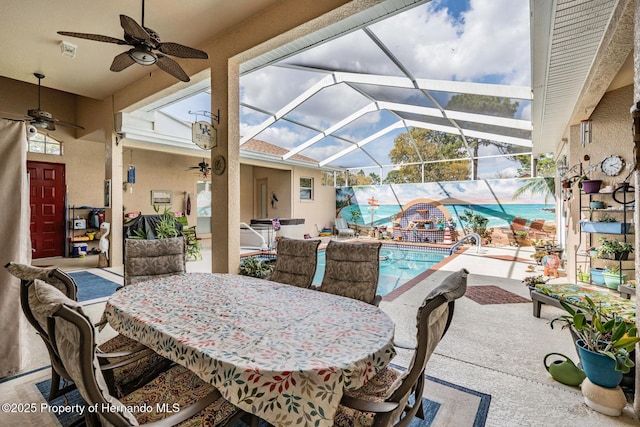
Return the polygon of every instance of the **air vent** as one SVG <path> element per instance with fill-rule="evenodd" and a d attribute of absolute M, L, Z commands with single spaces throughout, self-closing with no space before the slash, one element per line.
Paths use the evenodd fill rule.
<path fill-rule="evenodd" d="M 68 57 L 73 58 L 76 56 L 76 52 L 77 46 L 68 42 L 64 41 L 63 40 L 60 44 L 61 54 Z"/>

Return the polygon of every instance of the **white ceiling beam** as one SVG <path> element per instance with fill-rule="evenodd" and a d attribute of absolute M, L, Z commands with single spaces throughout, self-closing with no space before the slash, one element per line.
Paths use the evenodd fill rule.
<path fill-rule="evenodd" d="M 342 120 L 332 126 L 326 130 L 313 137 L 302 144 L 289 151 L 283 157 L 283 161 L 308 148 L 317 142 L 330 135 L 334 132 L 354 121 L 368 113 L 375 111 L 378 109 L 375 103 L 371 103 L 364 107 Z"/>
<path fill-rule="evenodd" d="M 323 78 L 282 108 L 275 113 L 269 118 L 254 128 L 251 133 L 242 137 L 240 141 L 240 146 L 244 144 L 266 129 L 282 117 L 290 112 L 305 101 L 324 88 L 336 84 L 335 79 L 333 74 Z"/>
<path fill-rule="evenodd" d="M 492 116 L 448 110 L 441 111 L 435 108 L 410 105 L 409 104 L 386 102 L 378 102 L 380 109 L 385 109 L 405 112 L 441 118 L 447 118 L 455 120 L 466 121 L 478 123 L 518 129 L 532 131 L 532 126 L 531 121 Z"/>
<path fill-rule="evenodd" d="M 420 89 L 446 92 L 503 97 L 504 98 L 512 98 L 528 100 L 533 99 L 531 88 L 526 86 L 515 86 L 466 82 L 428 79 L 416 79 L 416 83 Z"/>
<path fill-rule="evenodd" d="M 357 143 L 351 146 L 320 162 L 319 165 L 321 167 L 339 158 L 344 156 L 357 149 L 362 147 L 367 144 L 394 130 L 405 126 L 402 121 L 399 121 L 381 130 Z"/>
<path fill-rule="evenodd" d="M 406 120 L 407 125 L 415 127 L 439 131 L 459 135 L 465 134 L 463 135 L 467 137 L 483 139 L 511 144 L 531 148 L 532 144 L 531 140 L 490 133 L 471 130 L 462 128 L 461 130 L 454 127 L 435 125 L 418 121 Z"/>

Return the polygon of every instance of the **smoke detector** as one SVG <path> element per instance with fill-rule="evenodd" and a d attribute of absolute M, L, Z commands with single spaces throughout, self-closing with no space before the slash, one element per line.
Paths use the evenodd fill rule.
<path fill-rule="evenodd" d="M 76 56 L 76 52 L 77 46 L 71 43 L 64 41 L 63 40 L 60 44 L 61 54 L 68 57 L 73 58 Z"/>

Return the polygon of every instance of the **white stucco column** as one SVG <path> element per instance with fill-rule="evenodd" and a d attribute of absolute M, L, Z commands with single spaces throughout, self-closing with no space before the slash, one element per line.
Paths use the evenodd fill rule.
<path fill-rule="evenodd" d="M 123 265 L 123 214 L 122 210 L 123 202 L 122 186 L 123 166 L 122 158 L 123 154 L 121 138 L 116 136 L 114 132 L 114 108 L 112 98 L 107 98 L 104 103 L 105 131 L 105 181 L 110 180 L 111 189 L 110 192 L 110 207 L 105 209 L 105 221 L 110 224 L 110 232 L 108 236 L 109 244 L 109 259 L 108 266 L 113 267 Z"/>
<path fill-rule="evenodd" d="M 634 64 L 634 106 L 640 101 L 640 52 L 638 48 L 640 45 L 640 1 L 635 0 L 634 27 Z M 635 278 L 637 283 L 640 276 L 640 254 L 637 252 L 640 244 L 640 217 L 636 202 L 636 208 L 634 212 L 635 236 L 635 241 L 634 245 L 636 249 L 635 262 Z M 636 414 L 640 414 L 640 351 L 638 346 L 636 346 L 636 358 L 635 362 L 636 366 L 635 392 L 634 401 L 634 410 Z M 635 200 L 638 201 L 640 194 L 640 183 L 639 174 L 637 169 L 640 164 L 638 158 L 640 155 L 640 142 L 634 142 L 635 149 L 633 154 L 636 156 L 635 163 L 636 169 L 633 173 L 631 180 L 631 185 L 635 186 Z M 636 293 L 636 312 L 640 312 L 640 306 L 638 296 Z M 640 319 L 636 318 L 636 322 L 640 329 Z M 631 124 L 631 116 L 629 119 Z"/>

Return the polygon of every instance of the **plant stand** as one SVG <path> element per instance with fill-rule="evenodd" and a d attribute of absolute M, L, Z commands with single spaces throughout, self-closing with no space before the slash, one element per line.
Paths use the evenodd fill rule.
<path fill-rule="evenodd" d="M 585 404 L 595 410 L 606 415 L 613 416 L 620 416 L 627 403 L 626 397 L 620 386 L 616 386 L 615 388 L 606 388 L 594 384 L 586 377 L 582 383 L 581 388 L 584 398 Z"/>

